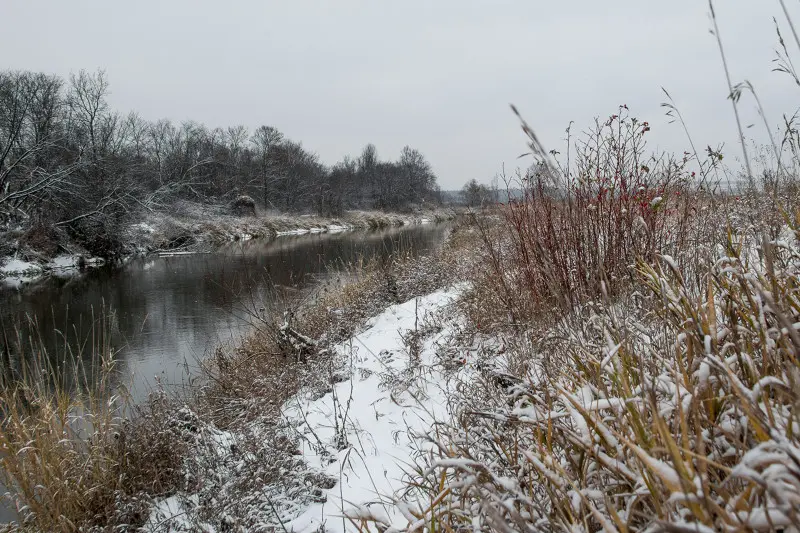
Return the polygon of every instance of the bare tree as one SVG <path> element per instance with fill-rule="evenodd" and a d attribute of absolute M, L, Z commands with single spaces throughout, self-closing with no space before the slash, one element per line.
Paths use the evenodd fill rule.
<path fill-rule="evenodd" d="M 93 166 L 97 164 L 101 155 L 99 151 L 100 145 L 98 139 L 101 129 L 108 129 L 109 125 L 104 121 L 108 106 L 106 98 L 110 86 L 104 71 L 99 69 L 95 74 L 82 70 L 76 75 L 71 73 L 70 78 L 71 91 L 68 99 L 69 105 L 80 132 L 88 136 L 89 149 Z"/>
<path fill-rule="evenodd" d="M 492 192 L 490 188 L 484 184 L 479 184 L 475 179 L 471 179 L 462 189 L 462 194 L 465 204 L 471 207 L 480 207 L 492 201 Z"/>
<path fill-rule="evenodd" d="M 177 125 L 165 120 L 150 123 L 135 113 L 121 114 L 109 108 L 109 83 L 104 71 L 88 72 L 83 70 L 64 79 L 41 73 L 0 71 L 0 222 L 5 228 L 12 220 L 26 228 L 35 224 L 63 228 L 78 243 L 89 248 L 96 239 L 102 244 L 95 247 L 98 253 L 118 253 L 122 228 L 141 210 L 163 210 L 179 199 L 228 204 L 230 195 L 248 195 L 262 198 L 264 206 L 289 211 L 315 210 L 322 214 L 338 214 L 347 208 L 381 208 L 402 209 L 434 197 L 437 188 L 432 168 L 420 152 L 406 146 L 397 161 L 380 161 L 375 145 L 367 144 L 356 159 L 347 158 L 329 168 L 322 164 L 317 154 L 288 139 L 274 127 L 261 126 L 250 135 L 244 125 L 212 129 L 191 120 Z"/>
<path fill-rule="evenodd" d="M 32 95 L 29 76 L 24 73 L 14 72 L 2 72 L 0 76 L 0 190 L 9 186 L 9 181 L 13 170 L 26 156 L 27 150 L 23 148 L 22 143 L 24 128 L 32 102 Z"/>
<path fill-rule="evenodd" d="M 267 208 L 272 204 L 269 202 L 270 184 L 273 180 L 272 174 L 276 167 L 271 160 L 271 151 L 283 141 L 283 134 L 273 127 L 261 125 L 254 133 L 250 140 L 255 149 L 259 162 L 263 203 L 264 207 Z"/>
<path fill-rule="evenodd" d="M 238 126 L 228 127 L 226 133 L 226 138 L 230 149 L 234 156 L 240 154 L 244 148 L 248 140 L 249 133 L 247 127 L 242 125 L 236 125 Z"/>
<path fill-rule="evenodd" d="M 403 198 L 400 199 L 402 203 L 424 202 L 427 196 L 429 196 L 435 183 L 435 178 L 430 164 L 420 152 L 407 146 L 402 149 L 400 159 L 398 163 L 401 169 L 402 189 L 404 193 Z"/>

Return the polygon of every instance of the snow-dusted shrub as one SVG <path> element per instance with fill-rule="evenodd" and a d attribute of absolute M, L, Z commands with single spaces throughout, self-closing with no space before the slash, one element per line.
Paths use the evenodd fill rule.
<path fill-rule="evenodd" d="M 652 259 L 657 252 L 675 253 L 685 248 L 691 230 L 699 226 L 691 223 L 703 200 L 694 184 L 688 156 L 676 159 L 662 155 L 648 155 L 646 140 L 650 125 L 630 116 L 626 106 L 621 106 L 617 113 L 600 122 L 570 148 L 574 154 L 563 170 L 544 163 L 535 165 L 512 185 L 521 189 L 521 197 L 516 198 L 509 192 L 510 201 L 497 209 L 496 226 L 482 224 L 485 277 L 478 282 L 488 285 L 514 322 L 548 311 L 552 308 L 569 309 L 582 301 L 599 296 L 601 282 L 605 282 L 607 290 L 615 293 L 631 280 L 631 267 L 637 258 Z M 532 132 L 523 122 L 523 130 L 531 137 L 531 149 L 538 147 Z"/>
<path fill-rule="evenodd" d="M 239 195 L 231 203 L 231 210 L 236 215 L 242 216 L 247 215 L 252 216 L 256 216 L 256 204 L 252 197 L 245 195 Z"/>
<path fill-rule="evenodd" d="M 792 242 L 764 240 L 759 250 L 744 250 L 732 237 L 700 290 L 686 283 L 675 259 L 662 255 L 654 266 L 639 263 L 636 289 L 629 298 L 586 305 L 552 329 L 528 358 L 542 363 L 518 383 L 502 384 L 490 400 L 467 387 L 457 416 L 431 436 L 436 452 L 422 455 L 408 488 L 407 501 L 427 501 L 423 506 L 404 506 L 410 530 L 475 531 L 695 531 L 794 530 L 800 526 L 800 359 L 800 259 L 793 234 Z"/>

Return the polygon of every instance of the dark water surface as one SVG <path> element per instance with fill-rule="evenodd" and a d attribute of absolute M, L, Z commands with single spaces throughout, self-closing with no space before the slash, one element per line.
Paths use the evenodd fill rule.
<path fill-rule="evenodd" d="M 0 353 L 4 344 L 14 345 L 9 339 L 19 330 L 24 342 L 29 342 L 30 331 L 38 329 L 42 338 L 33 343 L 45 347 L 52 364 L 63 366 L 80 357 L 88 359 L 93 337 L 103 330 L 115 349 L 122 382 L 128 386 L 135 401 L 142 400 L 158 379 L 166 385 L 185 382 L 197 367 L 197 362 L 222 342 L 236 341 L 251 325 L 251 310 L 267 305 L 275 293 L 297 293 L 341 270 L 342 265 L 364 258 L 385 257 L 399 251 L 423 255 L 442 243 L 447 227 L 432 224 L 372 232 L 350 232 L 278 238 L 270 241 L 256 240 L 231 245 L 212 254 L 153 257 L 136 260 L 122 267 L 96 269 L 82 276 L 49 279 L 23 291 L 0 287 Z M 101 328 L 98 317 L 105 315 L 105 326 Z M 39 328 L 30 328 L 31 321 L 38 322 Z"/>

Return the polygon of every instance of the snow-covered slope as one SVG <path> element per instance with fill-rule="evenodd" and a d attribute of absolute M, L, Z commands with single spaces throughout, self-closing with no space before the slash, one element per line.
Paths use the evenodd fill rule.
<path fill-rule="evenodd" d="M 283 425 L 288 435 L 298 441 L 300 458 L 305 466 L 301 471 L 289 472 L 279 485 L 292 486 L 292 475 L 300 480 L 314 478 L 329 481 L 310 488 L 311 497 L 297 498 L 302 491 L 279 494 L 275 485 L 247 486 L 245 495 L 239 494 L 238 499 L 248 502 L 247 516 L 218 518 L 217 528 L 208 517 L 207 509 L 203 520 L 197 516 L 198 498 L 192 494 L 181 494 L 159 501 L 153 510 L 146 531 L 208 531 L 225 530 L 314 532 L 355 531 L 358 520 L 367 519 L 398 527 L 408 524 L 407 506 L 414 506 L 414 502 L 395 503 L 404 500 L 402 477 L 416 462 L 415 455 L 427 446 L 425 436 L 430 434 L 433 420 L 448 417 L 448 399 L 456 396 L 448 389 L 453 377 L 469 370 L 440 351 L 440 341 L 448 337 L 458 324 L 447 316 L 448 307 L 464 288 L 456 287 L 392 306 L 368 322 L 361 333 L 334 348 L 332 368 L 320 370 L 336 374 L 335 384 L 323 395 L 313 391 L 302 391 L 283 406 Z M 218 455 L 210 463 L 220 465 L 205 475 L 218 479 L 223 487 L 231 485 L 239 467 L 230 468 L 230 443 L 238 441 L 236 435 L 208 428 L 204 430 Z M 220 508 L 233 507 L 222 500 L 229 497 L 223 489 L 214 496 Z"/>
<path fill-rule="evenodd" d="M 351 378 L 337 384 L 332 392 L 316 400 L 297 398 L 286 406 L 285 414 L 305 442 L 303 453 L 307 461 L 339 481 L 336 486 L 325 491 L 325 502 L 315 503 L 298 516 L 284 523 L 289 531 L 314 531 L 324 524 L 325 531 L 341 531 L 355 529 L 347 518 L 376 518 L 388 525 L 402 525 L 407 523 L 401 511 L 388 500 L 400 496 L 401 478 L 414 462 L 413 456 L 421 441 L 417 437 L 429 434 L 434 419 L 446 417 L 448 396 L 447 383 L 436 354 L 437 340 L 448 334 L 446 327 L 422 340 L 419 352 L 415 355 L 404 340 L 414 336 L 408 332 L 418 331 L 424 338 L 426 318 L 444 309 L 457 296 L 457 289 L 439 292 L 391 307 L 368 323 L 368 329 L 337 349 L 353 370 Z"/>

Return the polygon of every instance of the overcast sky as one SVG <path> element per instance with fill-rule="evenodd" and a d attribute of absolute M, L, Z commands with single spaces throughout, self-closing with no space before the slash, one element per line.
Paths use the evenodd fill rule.
<path fill-rule="evenodd" d="M 395 158 L 406 143 L 422 151 L 432 163 L 443 188 L 458 188 L 471 177 L 487 182 L 505 165 L 508 170 L 522 164 L 515 158 L 525 150 L 525 141 L 507 104 L 515 103 L 549 148 L 562 149 L 565 126 L 572 120 L 582 129 L 596 116 L 609 116 L 621 103 L 652 126 L 652 145 L 680 152 L 687 146 L 683 133 L 663 116 L 661 85 L 668 89 L 681 108 L 698 145 L 725 143 L 728 156 L 738 155 L 734 123 L 716 43 L 711 34 L 706 0 L 583 0 L 561 1 L 377 0 L 79 1 L 0 0 L 0 68 L 36 70 L 65 75 L 83 69 L 105 68 L 111 83 L 110 104 L 119 111 L 137 110 L 147 119 L 197 120 L 213 126 L 272 124 L 331 164 L 373 142 L 382 158 Z M 800 92 L 787 76 L 772 72 L 776 40 L 771 17 L 783 18 L 777 0 L 718 0 L 717 13 L 734 80 L 750 80 L 757 89 L 771 121 L 777 125 L 782 113 L 795 113 Z M 751 99 L 742 102 L 747 124 L 758 120 Z M 748 131 L 756 138 L 764 136 L 759 124 Z"/>

